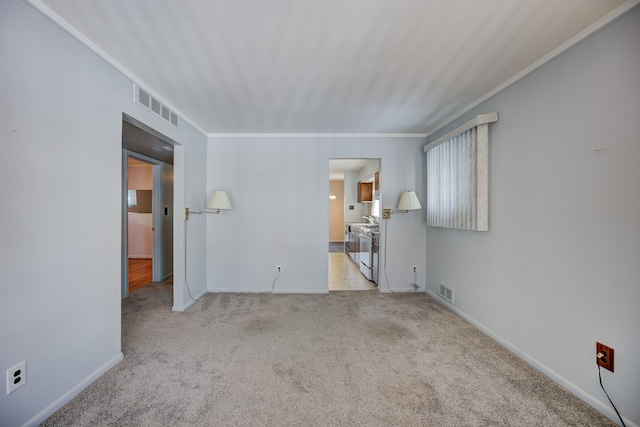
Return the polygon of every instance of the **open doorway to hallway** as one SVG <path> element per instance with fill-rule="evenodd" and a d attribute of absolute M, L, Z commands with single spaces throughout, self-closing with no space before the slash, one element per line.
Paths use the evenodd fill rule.
<path fill-rule="evenodd" d="M 380 159 L 368 158 L 357 159 L 330 159 L 329 196 L 329 280 L 328 287 L 329 291 L 366 290 L 377 290 L 378 266 L 378 235 L 380 190 Z"/>
<path fill-rule="evenodd" d="M 121 288 L 122 298 L 126 298 L 133 291 L 153 282 L 163 282 L 173 275 L 173 144 L 157 135 L 138 127 L 138 122 L 128 123 L 127 116 L 123 121 L 122 190 L 123 199 L 122 236 L 122 279 Z"/>
<path fill-rule="evenodd" d="M 127 163 L 127 196 L 128 202 L 127 231 L 128 264 L 129 268 L 128 277 L 128 287 L 130 293 L 153 282 L 153 241 L 154 237 L 153 216 L 153 164 L 136 158 L 129 155 Z"/>

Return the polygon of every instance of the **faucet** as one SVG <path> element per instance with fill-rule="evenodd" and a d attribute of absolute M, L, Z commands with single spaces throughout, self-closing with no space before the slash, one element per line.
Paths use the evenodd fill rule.
<path fill-rule="evenodd" d="M 362 218 L 367 219 L 370 225 L 374 225 L 375 223 L 374 219 L 372 218 L 374 217 L 368 216 L 362 216 Z"/>

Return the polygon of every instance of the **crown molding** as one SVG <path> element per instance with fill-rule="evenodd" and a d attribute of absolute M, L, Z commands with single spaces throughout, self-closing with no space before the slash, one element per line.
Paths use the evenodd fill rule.
<path fill-rule="evenodd" d="M 117 61 L 68 22 L 65 20 L 40 0 L 23 0 L 31 7 L 38 12 L 55 25 L 59 27 L 77 41 L 86 47 L 113 67 L 134 83 L 141 87 L 151 95 L 175 112 L 179 117 L 179 119 L 187 123 L 203 135 L 208 134 L 172 104 L 149 88 L 151 88 L 145 82 Z"/>
<path fill-rule="evenodd" d="M 210 133 L 206 135 L 209 138 L 426 138 L 427 134 L 423 133 Z"/>
<path fill-rule="evenodd" d="M 482 103 L 499 93 L 543 66 L 563 53 L 628 13 L 640 5 L 640 0 L 629 0 L 624 3 L 595 22 L 529 66 L 472 103 L 452 114 L 435 125 L 426 132 L 427 137 L 434 135 L 443 129 L 452 122 Z"/>

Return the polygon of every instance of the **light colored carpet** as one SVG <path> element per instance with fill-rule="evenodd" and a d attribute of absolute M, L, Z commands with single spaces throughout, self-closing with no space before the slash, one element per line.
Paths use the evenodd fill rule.
<path fill-rule="evenodd" d="M 123 361 L 42 424 L 46 426 L 497 426 L 613 426 L 606 418 L 424 294 L 380 294 L 373 292 L 338 292 L 327 295 L 243 294 L 207 294 L 184 313 L 171 312 L 171 285 L 153 284 L 136 292 L 123 302 Z"/>

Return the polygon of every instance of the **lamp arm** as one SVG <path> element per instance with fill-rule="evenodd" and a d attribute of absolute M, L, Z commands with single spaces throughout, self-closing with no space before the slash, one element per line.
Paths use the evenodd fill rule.
<path fill-rule="evenodd" d="M 215 211 L 207 211 L 209 210 L 201 211 L 195 211 L 185 206 L 184 211 L 184 220 L 188 222 L 190 215 L 195 214 L 201 215 L 202 214 L 220 214 L 220 208 Z"/>
<path fill-rule="evenodd" d="M 399 213 L 406 213 L 410 212 L 409 210 L 405 210 L 394 208 L 385 208 L 383 209 L 382 210 L 382 219 L 390 219 L 392 214 Z"/>

